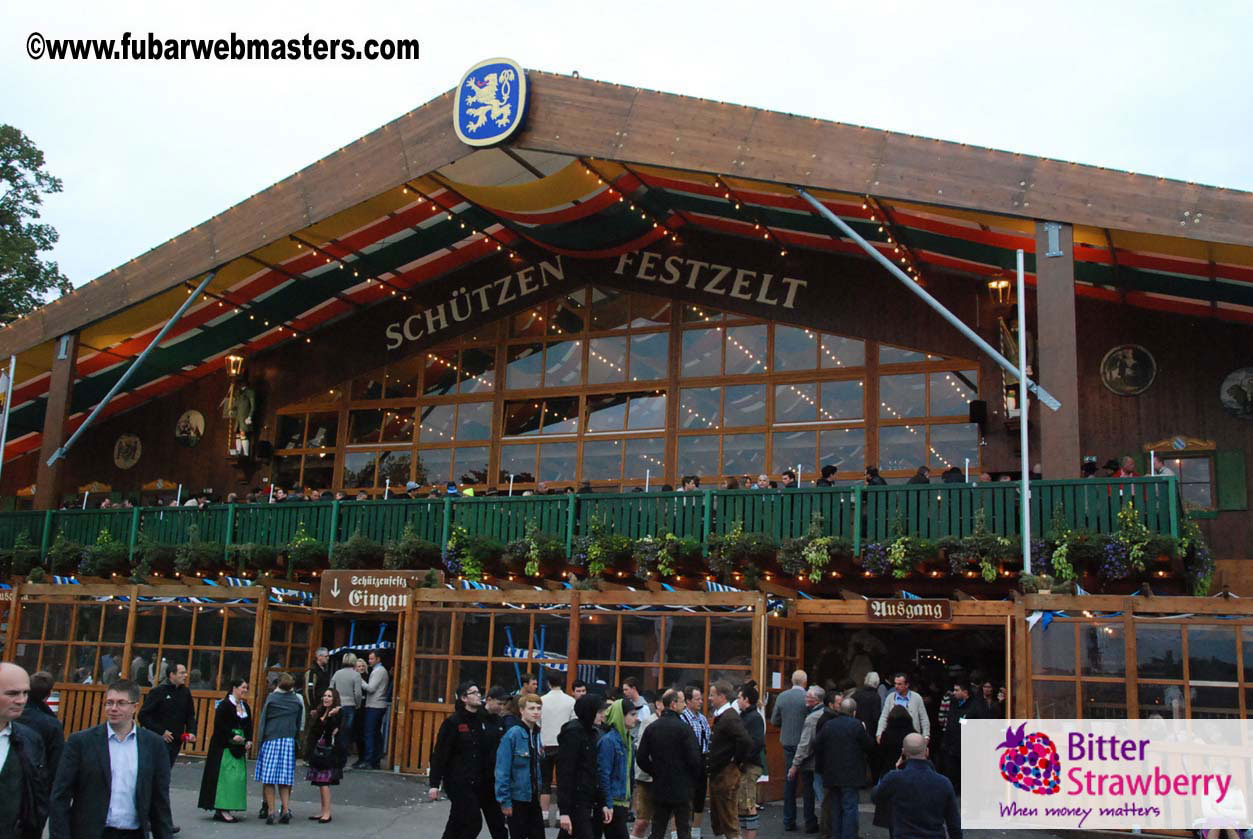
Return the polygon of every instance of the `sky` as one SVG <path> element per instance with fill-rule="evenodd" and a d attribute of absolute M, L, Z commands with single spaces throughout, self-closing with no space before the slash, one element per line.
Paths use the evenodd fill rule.
<path fill-rule="evenodd" d="M 218 2 L 202 4 L 115 1 L 107 3 L 11 3 L 0 17 L 0 122 L 18 126 L 46 155 L 46 170 L 64 180 L 64 192 L 46 199 L 43 218 L 61 233 L 52 257 L 77 286 L 162 243 L 451 88 L 468 68 L 484 58 L 507 55 L 529 69 L 556 72 L 954 141 L 1244 190 L 1253 190 L 1253 56 L 1253 17 L 1246 2 L 960 2 L 673 2 L 462 2 Z M 299 38 L 418 38 L 421 57 L 411 61 L 56 61 L 28 57 L 27 38 L 119 38 L 128 31 L 141 38 Z"/>

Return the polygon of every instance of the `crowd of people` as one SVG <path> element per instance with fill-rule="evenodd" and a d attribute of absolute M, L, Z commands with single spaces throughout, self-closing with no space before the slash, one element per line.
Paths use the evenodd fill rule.
<path fill-rule="evenodd" d="M 544 839 L 546 827 L 560 827 L 560 839 L 699 839 L 706 812 L 712 837 L 757 839 L 758 781 L 766 770 L 766 728 L 757 684 L 714 681 L 706 696 L 701 685 L 674 686 L 656 695 L 628 677 L 611 700 L 601 684 L 551 682 L 541 697 L 535 677 L 527 674 L 516 692 L 467 681 L 458 686 L 455 709 L 439 729 L 430 762 L 430 799 L 451 801 L 443 839 L 473 839 L 485 825 L 493 839 Z M 1002 716 L 1003 702 L 991 682 L 975 684 L 957 675 L 936 709 L 898 672 L 888 687 L 871 671 L 860 686 L 823 690 L 798 669 L 775 701 L 768 720 L 777 728 L 787 770 L 783 810 L 784 831 L 819 832 L 831 839 L 857 838 L 859 791 L 872 787 L 876 824 L 888 827 L 893 839 L 961 837 L 956 815 L 961 773 L 961 720 Z M 0 825 L 15 825 L 20 839 L 37 839 L 48 820 L 51 839 L 170 837 L 176 833 L 169 802 L 170 770 L 184 743 L 195 742 L 196 718 L 184 664 L 172 665 L 142 702 L 139 684 L 117 678 L 105 688 L 105 723 L 65 737 L 47 702 L 54 679 L 0 663 Z M 254 718 L 247 681 L 234 680 L 216 706 L 197 804 L 219 822 L 237 823 L 248 806 L 247 754 L 255 741 L 259 745 L 253 780 L 262 785 L 261 817 L 268 824 L 291 822 L 290 798 L 298 757 L 306 762 L 305 780 L 319 788 L 320 810 L 308 819 L 323 824 L 331 822 L 331 788 L 341 781 L 356 731 L 365 735 L 356 768 L 377 768 L 382 747 L 379 706 L 369 701 L 385 692 L 389 674 L 374 651 L 362 671 L 350 653 L 333 673 L 325 648 L 299 680 L 281 672 Z"/>

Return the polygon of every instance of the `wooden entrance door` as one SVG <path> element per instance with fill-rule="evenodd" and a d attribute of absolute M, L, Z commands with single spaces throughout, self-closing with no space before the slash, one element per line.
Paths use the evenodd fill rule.
<path fill-rule="evenodd" d="M 791 687 L 791 676 L 794 671 L 802 668 L 804 660 L 804 623 L 800 618 L 767 617 L 766 635 L 765 680 L 761 690 L 761 711 L 767 722 L 766 744 L 769 781 L 763 784 L 759 794 L 760 800 L 779 800 L 782 796 L 786 769 L 782 750 L 779 740 L 779 730 L 769 724 L 770 714 L 773 710 L 774 699 L 783 691 Z"/>

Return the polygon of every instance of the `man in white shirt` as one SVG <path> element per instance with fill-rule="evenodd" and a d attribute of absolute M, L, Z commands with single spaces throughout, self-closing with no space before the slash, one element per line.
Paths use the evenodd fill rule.
<path fill-rule="evenodd" d="M 637 718 L 641 724 L 636 726 L 631 734 L 637 748 L 643 724 L 654 716 L 653 711 L 640 693 L 639 682 L 635 676 L 629 676 L 622 683 L 622 693 L 625 700 L 637 709 Z"/>
<path fill-rule="evenodd" d="M 552 801 L 551 789 L 555 781 L 555 776 L 558 747 L 558 736 L 563 725 L 567 722 L 575 718 L 574 711 L 575 699 L 565 693 L 563 685 L 555 679 L 549 682 L 551 689 L 541 697 L 542 705 L 540 728 L 540 736 L 543 753 L 541 764 L 541 811 L 546 822 L 549 820 Z M 581 679 L 576 685 L 582 685 Z"/>
<path fill-rule="evenodd" d="M 910 690 L 908 676 L 904 673 L 897 673 L 894 678 L 894 690 L 884 700 L 876 732 L 876 740 L 880 739 L 887 725 L 887 718 L 893 708 L 899 706 L 905 708 L 910 715 L 915 732 L 920 733 L 927 742 L 930 738 L 929 716 L 919 693 Z"/>
<path fill-rule="evenodd" d="M 75 733 L 67 741 L 53 787 L 49 837 L 53 839 L 168 839 L 174 835 L 169 796 L 170 764 L 162 737 L 135 724 L 135 715 L 140 696 L 139 686 L 128 680 L 118 680 L 109 686 L 104 697 L 106 723 Z"/>

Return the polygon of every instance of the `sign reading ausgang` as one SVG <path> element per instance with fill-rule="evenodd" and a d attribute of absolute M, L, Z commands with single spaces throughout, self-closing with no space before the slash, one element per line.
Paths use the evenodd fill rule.
<path fill-rule="evenodd" d="M 867 619 L 874 621 L 911 622 L 949 622 L 952 617 L 950 600 L 942 599 L 867 599 Z"/>
<path fill-rule="evenodd" d="M 411 581 L 417 581 L 426 577 L 427 571 L 360 571 L 328 570 L 322 574 L 319 603 L 322 607 L 361 611 L 374 611 L 385 612 L 406 610 L 410 602 Z"/>

